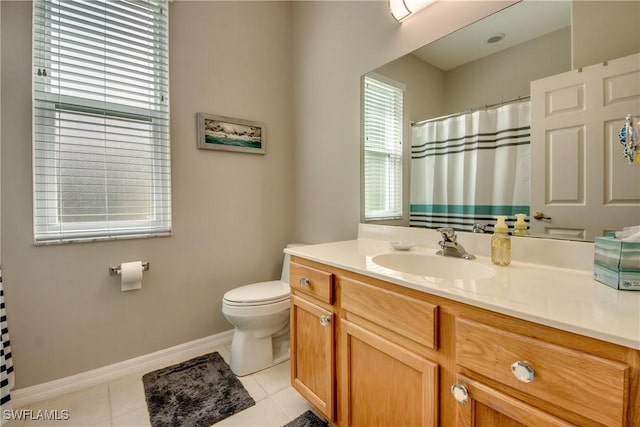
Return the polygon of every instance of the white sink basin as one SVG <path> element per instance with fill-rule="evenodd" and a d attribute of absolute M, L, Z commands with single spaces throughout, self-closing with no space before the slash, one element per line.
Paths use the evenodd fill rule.
<path fill-rule="evenodd" d="M 457 258 L 447 257 L 436 255 L 396 253 L 390 253 L 372 257 L 372 261 L 379 266 L 403 273 L 453 280 L 475 280 L 489 278 L 495 275 L 495 270 L 492 268 L 473 261 Z"/>

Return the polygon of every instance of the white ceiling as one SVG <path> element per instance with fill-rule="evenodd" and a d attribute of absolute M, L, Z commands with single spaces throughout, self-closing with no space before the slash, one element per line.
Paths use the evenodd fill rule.
<path fill-rule="evenodd" d="M 571 0 L 524 0 L 497 13 L 474 23 L 427 45 L 412 53 L 432 65 L 445 71 L 455 68 L 466 63 L 489 55 L 551 32 L 570 26 L 571 8 Z M 505 37 L 502 41 L 492 44 L 487 43 L 486 39 L 498 33 L 504 33 Z"/>

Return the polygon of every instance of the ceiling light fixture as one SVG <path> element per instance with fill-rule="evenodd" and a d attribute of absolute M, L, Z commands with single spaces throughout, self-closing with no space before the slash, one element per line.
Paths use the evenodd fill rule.
<path fill-rule="evenodd" d="M 389 0 L 389 7 L 392 15 L 397 21 L 401 22 L 409 17 L 415 13 L 423 9 L 435 1 L 436 0 Z"/>
<path fill-rule="evenodd" d="M 498 33 L 490 37 L 485 41 L 490 44 L 499 42 L 505 38 L 505 34 L 503 33 Z"/>

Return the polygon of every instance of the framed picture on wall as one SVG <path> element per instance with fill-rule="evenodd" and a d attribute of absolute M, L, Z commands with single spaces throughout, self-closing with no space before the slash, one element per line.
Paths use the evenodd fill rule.
<path fill-rule="evenodd" d="M 198 137 L 197 144 L 198 148 L 205 149 L 244 152 L 244 153 L 265 154 L 266 150 L 265 127 L 263 123 L 203 113 L 197 113 L 197 133 Z"/>

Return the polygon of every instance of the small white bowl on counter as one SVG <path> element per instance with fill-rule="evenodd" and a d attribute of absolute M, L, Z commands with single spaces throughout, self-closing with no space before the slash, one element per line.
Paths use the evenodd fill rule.
<path fill-rule="evenodd" d="M 415 246 L 415 243 L 410 241 L 392 241 L 391 243 L 390 241 L 390 246 L 395 250 L 403 251 L 407 251 L 411 249 Z"/>

